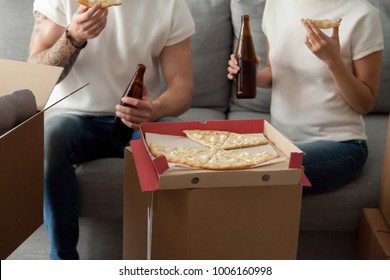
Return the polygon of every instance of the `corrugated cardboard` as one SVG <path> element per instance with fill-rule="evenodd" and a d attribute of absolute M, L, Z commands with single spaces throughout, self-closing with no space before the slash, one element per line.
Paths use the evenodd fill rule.
<path fill-rule="evenodd" d="M 389 118 L 387 136 L 387 141 L 385 151 L 383 167 L 382 173 L 380 193 L 380 202 L 379 207 L 388 225 L 390 226 L 390 115 Z"/>
<path fill-rule="evenodd" d="M 246 170 L 226 171 L 214 171 L 188 168 L 168 169 L 161 158 L 151 160 L 146 150 L 143 140 L 131 141 L 131 148 L 125 150 L 124 234 L 124 259 L 296 259 L 302 191 L 301 181 L 303 177 L 301 165 L 303 156 L 302 152 L 288 141 L 267 122 L 263 120 L 246 120 L 244 121 L 210 121 L 206 123 L 195 122 L 165 123 L 149 123 L 142 126 L 142 132 L 164 133 L 172 135 L 180 135 L 183 129 L 195 128 L 228 130 L 240 133 L 264 133 L 279 151 L 286 156 L 286 160 L 275 164 Z M 146 189 L 154 191 L 141 191 Z"/>
<path fill-rule="evenodd" d="M 357 251 L 357 259 L 368 260 L 390 260 L 390 228 L 387 224 L 382 215 L 381 211 L 377 208 L 364 208 L 361 223 Z"/>
<path fill-rule="evenodd" d="M 43 194 L 43 112 L 37 112 L 37 114 L 0 137 L 0 259 L 4 259 L 11 253 L 33 232 L 42 224 Z M 35 95 L 39 109 L 43 108 L 62 71 L 62 68 L 7 60 L 0 60 L 0 95 L 8 94 L 21 89 L 30 89 Z"/>

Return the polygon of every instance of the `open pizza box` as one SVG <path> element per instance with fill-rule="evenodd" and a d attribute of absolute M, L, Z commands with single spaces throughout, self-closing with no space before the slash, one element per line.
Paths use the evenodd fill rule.
<path fill-rule="evenodd" d="M 238 180 L 229 180 L 220 184 L 223 186 L 240 186 L 243 181 L 239 178 L 241 173 L 247 176 L 258 178 L 247 182 L 256 186 L 259 184 L 258 177 L 260 172 L 264 172 L 270 175 L 263 178 L 263 183 L 270 184 L 276 183 L 281 184 L 294 182 L 309 186 L 310 184 L 303 172 L 302 166 L 303 152 L 290 142 L 275 129 L 266 121 L 261 119 L 250 120 L 208 121 L 204 123 L 196 121 L 192 122 L 160 123 L 145 123 L 142 127 L 142 140 L 135 141 L 131 141 L 131 147 L 136 163 L 141 185 L 143 191 L 151 191 L 162 189 L 182 188 L 183 184 L 190 183 L 195 187 L 207 186 L 209 183 L 207 180 L 210 175 L 214 176 L 216 172 L 233 173 Z M 270 148 L 279 153 L 279 158 L 272 161 L 272 163 L 266 163 L 259 167 L 242 170 L 217 171 L 213 170 L 206 170 L 183 167 L 176 165 L 169 165 L 166 161 L 165 157 L 159 157 L 155 159 L 151 157 L 147 147 L 148 139 L 148 133 L 153 141 L 158 141 L 160 135 L 160 142 L 172 144 L 175 138 L 170 136 L 186 137 L 182 131 L 186 129 L 221 130 L 245 134 L 262 134 L 271 141 Z M 180 178 L 185 180 L 196 174 L 198 176 L 196 180 L 192 178 L 190 182 L 178 180 Z M 272 174 L 276 174 L 283 169 L 284 176 L 272 176 Z M 187 146 L 189 141 L 182 142 Z M 175 144 L 179 145 L 180 140 Z"/>
<path fill-rule="evenodd" d="M 36 114 L 32 116 L 0 136 L 0 259 L 4 259 L 10 254 L 43 223 L 43 167 L 44 119 L 45 105 L 63 70 L 61 67 L 56 67 L 9 60 L 0 59 L 0 96 L 4 96 L 23 89 L 31 90 L 35 97 L 37 110 Z"/>
<path fill-rule="evenodd" d="M 131 148 L 125 149 L 124 242 L 124 259 L 296 259 L 302 192 L 302 185 L 310 185 L 303 172 L 302 163 L 303 153 L 265 120 L 256 118 L 255 120 L 231 120 L 199 122 L 146 123 L 141 126 L 142 139 L 131 141 Z M 242 170 L 224 170 L 220 171 L 200 169 L 181 166 L 169 166 L 164 157 L 152 158 L 146 144 L 148 133 L 160 134 L 162 138 L 169 136 L 184 136 L 183 129 L 199 129 L 224 130 L 244 134 L 255 134 L 260 133 L 267 137 L 282 159 L 274 163 Z"/>

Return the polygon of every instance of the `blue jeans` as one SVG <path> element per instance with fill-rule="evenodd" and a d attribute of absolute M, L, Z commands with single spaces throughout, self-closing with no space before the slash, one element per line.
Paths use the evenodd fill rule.
<path fill-rule="evenodd" d="M 75 164 L 100 158 L 115 157 L 121 158 L 128 143 L 114 140 L 112 136 L 112 128 L 114 117 L 85 117 L 67 114 L 50 117 L 45 122 L 45 146 L 44 175 L 44 221 L 49 236 L 51 249 L 49 259 L 79 259 L 79 255 L 77 250 L 77 246 L 79 235 L 79 225 L 78 221 L 79 207 L 79 190 L 75 170 Z M 178 121 L 178 118 L 161 118 L 159 121 Z M 140 136 L 139 131 L 135 131 L 132 139 L 138 139 Z"/>
<path fill-rule="evenodd" d="M 318 141 L 297 145 L 305 154 L 303 160 L 303 164 L 306 175 L 312 184 L 312 187 L 304 187 L 303 192 L 307 194 L 323 193 L 332 191 L 343 186 L 360 175 L 366 161 L 368 155 L 368 151 L 366 141 L 358 140 L 353 140 L 351 141 L 338 142 L 322 141 Z"/>

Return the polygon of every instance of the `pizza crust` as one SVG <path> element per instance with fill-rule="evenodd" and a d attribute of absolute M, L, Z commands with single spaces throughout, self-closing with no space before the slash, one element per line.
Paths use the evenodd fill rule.
<path fill-rule="evenodd" d="M 305 18 L 301 20 L 304 25 L 307 25 L 309 21 L 309 20 L 315 24 L 318 28 L 322 29 L 326 29 L 338 27 L 340 25 L 340 21 L 333 20 L 327 19 L 311 19 Z"/>
<path fill-rule="evenodd" d="M 101 8 L 107 8 L 113 6 L 117 6 L 123 4 L 119 1 L 115 0 L 77 0 L 78 2 L 79 3 L 90 8 L 96 4 L 100 3 L 101 4 Z"/>

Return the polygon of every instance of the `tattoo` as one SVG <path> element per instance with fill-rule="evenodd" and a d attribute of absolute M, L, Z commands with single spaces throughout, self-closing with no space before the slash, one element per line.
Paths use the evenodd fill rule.
<path fill-rule="evenodd" d="M 80 52 L 80 50 L 76 48 L 69 43 L 66 37 L 64 29 L 63 34 L 50 46 L 43 50 L 29 57 L 29 61 L 32 62 L 49 65 L 63 67 L 64 69 L 58 81 L 59 82 L 63 80 L 69 73 L 75 62 Z M 45 33 L 48 19 L 46 16 L 38 12 L 34 12 L 35 22 L 31 38 L 30 48 L 31 50 L 34 45 L 45 44 L 37 41 L 47 36 Z"/>

